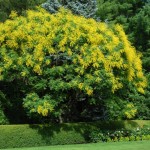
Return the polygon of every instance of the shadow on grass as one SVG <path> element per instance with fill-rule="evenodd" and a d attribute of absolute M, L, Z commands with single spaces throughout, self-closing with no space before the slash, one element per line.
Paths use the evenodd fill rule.
<path fill-rule="evenodd" d="M 95 127 L 92 124 L 88 123 L 89 124 L 83 123 L 74 123 L 72 124 L 68 123 L 64 123 L 66 124 L 61 124 L 37 125 L 30 125 L 30 128 L 37 130 L 38 134 L 40 134 L 47 145 L 50 144 L 54 145 L 61 144 L 67 144 L 84 143 L 88 143 L 90 139 L 89 140 L 89 135 Z"/>
<path fill-rule="evenodd" d="M 70 123 L 58 124 L 40 125 L 30 125 L 30 128 L 37 130 L 38 134 L 40 134 L 45 142 L 46 145 L 55 145 L 60 144 L 58 145 L 65 144 L 86 143 L 90 142 L 90 135 L 92 132 L 93 131 L 97 129 L 100 130 L 116 130 L 127 129 L 131 129 L 135 128 L 139 126 L 137 122 L 135 121 L 129 120 L 131 121 L 108 121 L 102 122 L 104 121 L 99 122 L 87 123 Z"/>

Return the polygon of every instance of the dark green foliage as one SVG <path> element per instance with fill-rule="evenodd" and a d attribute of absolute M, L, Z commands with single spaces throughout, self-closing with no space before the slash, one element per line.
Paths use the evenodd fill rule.
<path fill-rule="evenodd" d="M 131 40 L 137 49 L 138 50 L 142 52 L 143 56 L 143 65 L 147 72 L 149 72 L 150 70 L 150 52 L 150 2 L 143 6 L 143 8 L 132 18 L 130 18 L 130 20 L 128 30 L 129 35 L 131 38 Z"/>
<path fill-rule="evenodd" d="M 35 7 L 36 6 L 41 4 L 46 1 L 44 0 L 0 0 L 0 22 L 4 22 L 5 20 L 9 18 L 9 15 L 12 10 L 14 10 L 18 12 L 18 14 L 23 14 L 25 10 L 30 9 L 34 9 Z"/>
<path fill-rule="evenodd" d="M 8 121 L 4 113 L 4 108 L 2 104 L 6 103 L 6 100 L 5 96 L 1 90 L 0 91 L 0 125 L 7 124 L 8 124 Z"/>
<path fill-rule="evenodd" d="M 0 105 L 0 125 L 8 124 L 8 121 Z"/>
<path fill-rule="evenodd" d="M 144 4 L 144 2 L 140 0 L 131 0 L 133 1 L 127 0 L 119 0 L 121 1 L 115 0 L 97 0 L 98 2 L 98 6 L 97 4 L 98 8 L 97 15 L 101 17 L 99 18 L 103 21 L 108 20 L 108 22 L 119 23 L 125 25 L 123 26 L 128 26 L 129 21 L 130 17 L 133 17 L 139 10 Z"/>
<path fill-rule="evenodd" d="M 0 0 L 0 21 L 4 21 L 8 18 L 10 11 L 12 8 L 11 9 L 11 4 L 9 0 Z"/>
<path fill-rule="evenodd" d="M 138 127 L 142 127 L 144 125 L 150 125 L 150 121 L 141 121 L 143 122 L 137 121 L 115 121 L 110 122 L 106 122 L 86 123 L 76 123 L 70 124 L 72 123 L 62 124 L 42 125 L 6 125 L 0 126 L 0 148 L 4 148 L 23 147 L 39 146 L 50 145 L 59 145 L 66 144 L 85 143 L 90 142 L 90 135 L 91 135 L 93 131 L 100 129 L 105 130 L 118 130 L 123 128 L 124 129 L 133 129 Z"/>
<path fill-rule="evenodd" d="M 4 113 L 10 124 L 15 124 L 15 123 L 19 124 L 20 123 L 24 123 L 28 122 L 28 120 L 26 116 L 25 112 L 22 106 L 22 97 L 24 96 L 24 92 L 25 88 L 27 91 L 28 89 L 22 82 L 18 82 L 15 80 L 11 82 L 8 81 L 7 83 L 6 81 L 2 82 L 1 80 L 0 85 L 1 92 L 3 97 L 0 98 L 0 103 Z M 11 80 L 10 78 L 9 80 Z M 23 85 L 25 86 L 22 86 Z"/>

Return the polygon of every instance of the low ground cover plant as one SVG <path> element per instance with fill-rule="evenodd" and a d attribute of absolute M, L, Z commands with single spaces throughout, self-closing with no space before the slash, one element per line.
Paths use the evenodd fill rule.
<path fill-rule="evenodd" d="M 133 141 L 146 140 L 150 140 L 150 126 L 146 126 L 142 128 L 140 128 L 138 127 L 134 129 L 126 130 L 128 129 L 114 130 L 97 130 L 92 132 L 90 136 L 92 142 L 106 142 L 115 141 L 113 142 L 122 141 Z"/>

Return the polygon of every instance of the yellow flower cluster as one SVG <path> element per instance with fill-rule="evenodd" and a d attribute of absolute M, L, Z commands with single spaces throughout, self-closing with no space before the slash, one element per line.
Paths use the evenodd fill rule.
<path fill-rule="evenodd" d="M 47 116 L 48 114 L 48 109 L 43 108 L 41 105 L 39 105 L 37 111 L 39 114 L 42 114 L 42 116 Z"/>
<path fill-rule="evenodd" d="M 52 111 L 53 113 L 54 107 L 51 103 L 50 101 L 50 97 L 48 97 L 44 96 L 43 98 L 39 98 L 39 96 L 35 93 L 29 93 L 31 94 L 27 94 L 26 98 L 24 100 L 23 106 L 27 109 L 28 109 L 30 113 L 39 113 L 37 114 L 44 116 L 48 116 Z"/>
<path fill-rule="evenodd" d="M 48 116 L 48 113 L 54 110 L 53 109 L 53 108 L 46 100 L 43 105 L 39 105 L 37 108 L 37 113 L 43 116 Z"/>
<path fill-rule="evenodd" d="M 18 15 L 16 11 L 12 11 L 10 15 L 8 16 L 13 19 L 14 18 L 18 16 Z"/>
<path fill-rule="evenodd" d="M 92 68 L 93 73 L 98 70 L 104 69 L 106 74 L 109 78 L 112 85 L 112 91 L 114 92 L 118 89 L 123 88 L 123 83 L 121 82 L 121 78 L 127 78 L 128 81 L 133 83 L 137 87 L 139 91 L 143 93 L 146 85 L 146 80 L 142 72 L 142 65 L 139 54 L 137 54 L 134 47 L 132 47 L 125 34 L 122 27 L 120 25 L 116 25 L 111 28 L 104 23 L 100 22 L 96 22 L 95 20 L 77 16 L 66 10 L 62 9 L 56 14 L 50 14 L 43 9 L 39 8 L 36 11 L 28 10 L 25 17 L 16 17 L 16 13 L 12 11 L 11 17 L 14 20 L 8 20 L 4 23 L 0 23 L 0 56 L 2 56 L 0 64 L 0 79 L 2 79 L 3 73 L 4 70 L 15 66 L 27 69 L 39 75 L 43 74 L 44 67 L 50 67 L 57 66 L 57 61 L 53 65 L 51 58 L 46 56 L 58 56 L 59 53 L 64 53 L 67 57 L 72 59 L 72 63 L 74 66 L 75 73 L 81 76 L 85 74 L 89 68 Z M 87 94 L 90 95 L 93 93 L 93 88 L 88 86 L 84 88 Z M 45 116 L 48 111 L 42 109 L 39 105 L 38 111 L 40 114 L 42 111 Z M 84 83 L 77 82 L 78 88 L 82 90 Z M 99 83 L 102 79 L 98 76 L 100 75 L 95 75 L 96 79 L 95 81 Z M 23 77 L 28 74 L 22 69 L 20 73 Z M 128 77 L 122 76 L 118 72 L 124 72 Z M 13 57 L 9 57 L 10 53 Z"/>
<path fill-rule="evenodd" d="M 137 110 L 133 104 L 132 103 L 128 103 L 126 106 L 126 110 L 124 114 L 125 114 L 126 118 L 130 119 L 134 117 L 136 115 L 137 111 Z"/>

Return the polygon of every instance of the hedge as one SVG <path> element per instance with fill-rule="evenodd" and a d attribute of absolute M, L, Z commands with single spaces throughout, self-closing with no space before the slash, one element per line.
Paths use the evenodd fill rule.
<path fill-rule="evenodd" d="M 145 125 L 150 125 L 150 121 L 112 121 L 110 122 L 104 122 L 84 123 L 69 123 L 61 124 L 41 125 L 1 125 L 0 128 L 0 149 L 5 148 L 26 147 L 43 146 L 54 145 L 73 144 L 86 143 L 90 142 L 90 138 L 89 136 L 92 132 L 93 131 L 97 129 L 107 129 L 112 130 L 125 128 L 123 129 L 130 129 L 138 127 L 142 127 Z"/>

